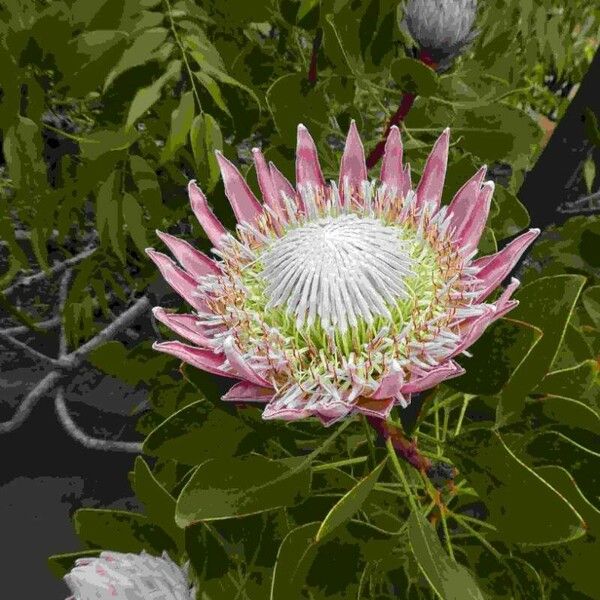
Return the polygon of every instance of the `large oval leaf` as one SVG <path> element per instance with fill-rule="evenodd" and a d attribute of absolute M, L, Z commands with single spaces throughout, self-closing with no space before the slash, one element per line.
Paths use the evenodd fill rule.
<path fill-rule="evenodd" d="M 187 406 L 175 413 L 149 434 L 144 443 L 144 453 L 167 459 L 174 459 L 184 464 L 198 465 L 211 458 L 231 456 L 235 454 L 243 440 L 253 431 L 240 420 L 205 401 L 198 401 Z"/>
<path fill-rule="evenodd" d="M 554 544 L 577 538 L 586 532 L 581 516 L 566 499 L 523 462 L 510 450 L 498 432 L 480 428 L 472 430 L 456 439 L 447 451 L 488 508 L 490 523 L 496 526 L 503 541 L 533 545 Z"/>
<path fill-rule="evenodd" d="M 259 513 L 285 506 L 292 506 L 309 493 L 311 476 L 308 468 L 293 468 L 284 462 L 272 460 L 259 455 L 252 454 L 241 458 L 214 459 L 200 465 L 179 496 L 176 509 L 176 522 L 182 527 L 201 521 L 232 518 Z"/>
<path fill-rule="evenodd" d="M 524 398 L 545 376 L 553 362 L 563 339 L 568 322 L 585 281 L 584 277 L 577 275 L 558 275 L 538 279 L 524 287 L 516 296 L 520 304 L 511 314 L 511 318 L 523 321 L 541 329 L 543 333 L 543 337 L 518 368 L 503 391 L 501 407 L 502 418 L 515 418 L 524 408 Z"/>

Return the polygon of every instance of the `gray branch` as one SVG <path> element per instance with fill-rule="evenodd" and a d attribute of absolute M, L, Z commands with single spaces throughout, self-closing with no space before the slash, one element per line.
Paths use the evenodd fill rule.
<path fill-rule="evenodd" d="M 50 277 L 61 273 L 67 269 L 81 262 L 90 256 L 96 251 L 96 247 L 85 249 L 83 252 L 61 262 L 55 264 L 47 271 L 41 271 L 29 276 L 22 278 L 4 290 L 4 294 L 7 295 L 17 290 Z"/>
<path fill-rule="evenodd" d="M 10 420 L 5 422 L 0 422 L 0 434 L 8 433 L 15 430 L 23 424 L 29 416 L 33 409 L 42 398 L 53 391 L 60 382 L 63 376 L 61 372 L 57 370 L 53 370 L 46 375 L 27 395 L 21 403 Z"/>
<path fill-rule="evenodd" d="M 0 330 L 3 333 L 12 336 L 28 333 L 32 331 L 30 327 L 26 325 L 21 325 Z M 61 321 L 60 317 L 55 317 L 35 324 L 35 328 L 42 330 L 48 330 L 53 328 L 59 325 Z"/>
<path fill-rule="evenodd" d="M 55 368 L 42 379 L 25 398 L 9 421 L 0 422 L 0 434 L 13 431 L 22 425 L 31 413 L 36 404 L 45 396 L 53 392 L 62 381 L 68 372 L 72 373 L 79 368 L 89 353 L 128 327 L 151 307 L 148 298 L 144 296 L 136 301 L 131 307 L 126 310 L 113 322 L 77 350 L 69 354 L 62 356 L 57 360 L 50 359 L 10 336 L 6 336 L 11 343 L 17 342 L 19 348 L 39 356 L 46 360 L 50 360 Z M 137 450 L 127 450 L 132 452 Z"/>
<path fill-rule="evenodd" d="M 63 388 L 60 386 L 56 393 L 55 400 L 55 408 L 59 421 L 67 433 L 75 440 L 88 449 L 107 451 L 118 451 L 136 453 L 142 453 L 142 443 L 136 442 L 127 442 L 116 440 L 109 440 L 96 438 L 89 435 L 79 428 L 69 413 L 66 403 Z"/>
<path fill-rule="evenodd" d="M 51 366 L 55 367 L 59 366 L 59 362 L 56 360 L 32 348 L 28 345 L 8 334 L 4 330 L 0 330 L 0 340 L 13 347 L 20 350 L 34 359 L 45 363 Z"/>

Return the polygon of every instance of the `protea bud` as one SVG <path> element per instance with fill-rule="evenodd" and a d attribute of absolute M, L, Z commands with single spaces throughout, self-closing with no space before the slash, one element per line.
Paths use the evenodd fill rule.
<path fill-rule="evenodd" d="M 263 203 L 257 199 L 238 170 L 219 153 L 218 157 L 226 192 L 238 221 L 236 236 L 226 231 L 208 206 L 207 200 L 193 181 L 188 188 L 193 209 L 214 248 L 215 261 L 185 241 L 168 234 L 157 232 L 182 267 L 152 248 L 147 251 L 173 289 L 196 311 L 185 315 L 155 307 L 154 316 L 190 343 L 167 341 L 153 346 L 210 373 L 242 379 L 222 398 L 233 402 L 265 402 L 264 418 L 299 419 L 315 415 L 328 425 L 354 412 L 385 419 L 394 405 L 407 406 L 411 396 L 464 372 L 454 359 L 476 341 L 490 323 L 506 314 L 518 303 L 509 298 L 520 282 L 514 279 L 493 303 L 486 302 L 539 232 L 532 229 L 493 255 L 473 260 L 488 216 L 494 184 L 484 181 L 485 168 L 480 169 L 459 191 L 448 206 L 440 206 L 449 148 L 449 129 L 440 136 L 426 162 L 420 184 L 413 190 L 409 167 L 403 165 L 400 131 L 393 126 L 386 143 L 380 180 L 368 180 L 363 147 L 356 126 L 352 123 L 342 158 L 339 182 L 325 182 L 314 142 L 305 127 L 299 125 L 295 189 L 273 165 L 268 165 L 259 149 L 253 151 Z"/>
<path fill-rule="evenodd" d="M 195 593 L 189 583 L 186 571 L 171 560 L 165 552 L 162 557 L 152 556 L 144 552 L 138 554 L 111 552 L 102 552 L 99 557 L 77 559 L 76 565 L 64 579 L 73 594 L 68 600 L 195 600 Z"/>
<path fill-rule="evenodd" d="M 432 62 L 442 68 L 446 67 L 464 48 L 477 35 L 472 30 L 477 8 L 477 0 L 408 0 L 405 11 L 405 24 L 411 35 L 422 51 Z"/>

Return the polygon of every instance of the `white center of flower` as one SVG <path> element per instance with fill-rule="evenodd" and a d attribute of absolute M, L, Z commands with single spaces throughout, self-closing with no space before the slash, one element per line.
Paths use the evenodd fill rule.
<path fill-rule="evenodd" d="M 293 229 L 281 238 L 274 241 L 261 257 L 264 268 L 261 275 L 267 283 L 268 309 L 285 305 L 288 313 L 295 315 L 298 326 L 314 324 L 318 317 L 324 329 L 332 327 L 342 332 L 356 325 L 361 318 L 370 325 L 375 315 L 390 315 L 388 307 L 407 296 L 404 284 L 406 277 L 412 274 L 408 247 L 409 243 L 402 238 L 402 230 L 396 226 L 387 226 L 380 219 L 352 214 L 345 214 L 334 217 L 326 217 Z"/>

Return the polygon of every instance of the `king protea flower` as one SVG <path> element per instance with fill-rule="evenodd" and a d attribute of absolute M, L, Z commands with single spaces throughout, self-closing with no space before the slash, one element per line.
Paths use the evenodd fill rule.
<path fill-rule="evenodd" d="M 195 311 L 180 315 L 158 307 L 154 309 L 155 317 L 189 342 L 167 341 L 153 346 L 209 373 L 241 379 L 222 399 L 230 401 L 265 403 L 263 418 L 300 419 L 316 415 L 327 425 L 355 412 L 385 418 L 395 404 L 406 406 L 412 395 L 465 372 L 454 360 L 479 338 L 488 325 L 511 310 L 518 302 L 509 298 L 520 282 L 514 279 L 494 302 L 486 302 L 540 231 L 530 230 L 493 255 L 473 260 L 489 211 L 494 183 L 484 182 L 485 166 L 466 182 L 448 206 L 440 207 L 449 147 L 449 130 L 443 131 L 426 163 L 420 183 L 413 191 L 409 166 L 403 166 L 400 131 L 393 127 L 387 139 L 379 182 L 368 180 L 363 148 L 356 126 L 352 122 L 343 153 L 339 183 L 324 181 L 314 142 L 304 126 L 298 128 L 295 189 L 257 148 L 253 152 L 263 203 L 259 202 L 234 165 L 221 155 L 217 155 L 227 194 L 238 222 L 235 235 L 227 232 L 211 211 L 204 196 L 193 180 L 189 185 L 190 204 L 213 246 L 214 260 L 173 235 L 157 232 L 181 265 L 151 248 L 147 251 L 167 281 Z"/>
<path fill-rule="evenodd" d="M 196 596 L 188 581 L 186 570 L 181 568 L 170 559 L 165 552 L 162 557 L 152 556 L 144 552 L 140 554 L 127 554 L 104 551 L 98 557 L 77 559 L 76 565 L 64 578 L 70 590 L 74 595 L 66 600 L 194 600 Z"/>

